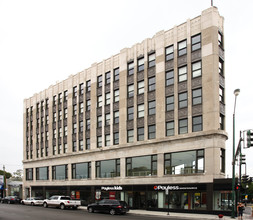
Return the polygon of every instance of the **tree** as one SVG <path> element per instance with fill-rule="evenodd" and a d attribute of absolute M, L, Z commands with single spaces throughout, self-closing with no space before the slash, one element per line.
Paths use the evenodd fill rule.
<path fill-rule="evenodd" d="M 13 172 L 13 175 L 11 179 L 14 180 L 18 181 L 22 181 L 23 171 L 22 169 L 19 169 L 15 172 Z"/>
<path fill-rule="evenodd" d="M 8 179 L 13 176 L 12 175 L 12 174 L 8 172 L 5 171 L 5 172 L 2 170 L 0 170 L 0 175 L 3 175 L 4 176 L 5 175 L 7 180 Z M 4 173 L 5 173 L 6 174 L 4 174 Z"/>

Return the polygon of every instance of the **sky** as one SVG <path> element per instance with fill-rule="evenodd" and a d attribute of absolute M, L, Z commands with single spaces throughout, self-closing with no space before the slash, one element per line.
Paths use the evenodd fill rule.
<path fill-rule="evenodd" d="M 0 170 L 5 165 L 6 171 L 13 173 L 18 169 L 22 169 L 23 149 L 23 100 L 30 97 L 54 84 L 88 68 L 94 63 L 98 63 L 118 53 L 124 48 L 131 47 L 147 38 L 151 38 L 158 32 L 162 30 L 168 30 L 195 17 L 200 16 L 201 12 L 211 6 L 211 0 L 95 0 L 0 0 L 0 133 Z M 226 104 L 226 129 L 229 137 L 226 143 L 226 176 L 231 176 L 233 111 L 234 107 L 234 90 L 238 88 L 241 90 L 236 103 L 235 121 L 236 147 L 239 139 L 239 133 L 248 129 L 253 129 L 253 72 L 251 67 L 253 46 L 252 42 L 253 30 L 253 0 L 213 0 L 213 4 L 218 8 L 219 12 L 225 19 L 224 25 L 225 57 L 225 76 L 226 84 L 225 88 Z M 247 172 L 253 178 L 253 147 L 242 151 L 246 154 Z"/>

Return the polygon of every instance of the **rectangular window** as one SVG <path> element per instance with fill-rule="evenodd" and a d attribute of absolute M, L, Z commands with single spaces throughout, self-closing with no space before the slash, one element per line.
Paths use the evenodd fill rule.
<path fill-rule="evenodd" d="M 105 146 L 110 146 L 111 145 L 110 142 L 111 141 L 110 134 L 106 134 L 108 135 L 105 135 Z"/>
<path fill-rule="evenodd" d="M 80 163 L 72 164 L 72 179 L 86 179 L 91 177 L 91 162 L 86 162 L 84 163 Z"/>
<path fill-rule="evenodd" d="M 187 42 L 188 41 L 184 40 L 178 43 L 178 56 L 181 56 L 187 54 Z"/>
<path fill-rule="evenodd" d="M 129 64 L 128 62 L 128 74 L 129 76 L 134 74 L 134 62 L 130 62 Z"/>
<path fill-rule="evenodd" d="M 90 138 L 86 138 L 86 150 L 89 150 L 90 148 Z"/>
<path fill-rule="evenodd" d="M 173 136 L 174 134 L 174 121 L 169 121 L 171 122 L 167 122 L 166 125 L 166 136 Z"/>
<path fill-rule="evenodd" d="M 113 135 L 113 143 L 114 145 L 118 145 L 119 143 L 119 132 L 115 132 Z"/>
<path fill-rule="evenodd" d="M 169 86 L 174 84 L 174 70 L 169 70 L 171 71 L 166 72 L 166 86 Z"/>
<path fill-rule="evenodd" d="M 152 77 L 148 79 L 149 92 L 154 91 L 156 88 L 156 77 Z"/>
<path fill-rule="evenodd" d="M 102 136 L 97 136 L 97 148 L 103 147 L 102 146 Z"/>
<path fill-rule="evenodd" d="M 102 80 L 102 75 L 101 75 L 97 77 L 97 88 L 103 87 L 102 86 L 102 82 L 103 78 Z"/>
<path fill-rule="evenodd" d="M 112 73 L 108 72 L 106 73 L 105 74 L 105 82 L 106 86 L 108 84 L 110 84 L 111 80 L 111 74 Z"/>
<path fill-rule="evenodd" d="M 77 123 L 73 123 L 73 134 L 76 134 L 77 132 Z"/>
<path fill-rule="evenodd" d="M 86 131 L 90 130 L 90 119 L 86 119 Z"/>
<path fill-rule="evenodd" d="M 29 168 L 27 169 L 26 170 L 26 179 L 27 181 L 32 180 L 33 180 L 33 168 Z M 38 169 L 38 168 L 37 167 L 37 169 Z"/>
<path fill-rule="evenodd" d="M 64 119 L 67 119 L 68 113 L 68 109 L 66 107 L 64 110 Z"/>
<path fill-rule="evenodd" d="M 202 88 L 200 88 L 192 90 L 192 105 L 195 105 L 202 104 Z"/>
<path fill-rule="evenodd" d="M 144 69 L 144 57 L 143 57 L 139 59 L 138 58 L 137 64 L 138 62 L 138 72 L 145 70 Z"/>
<path fill-rule="evenodd" d="M 114 91 L 114 103 L 119 102 L 119 89 L 115 90 Z"/>
<path fill-rule="evenodd" d="M 174 96 L 170 96 L 166 97 L 166 111 L 170 111 L 174 110 Z"/>
<path fill-rule="evenodd" d="M 155 53 L 153 53 L 149 55 L 148 58 L 148 67 L 150 68 L 154 66 L 155 66 L 156 62 L 155 57 L 156 59 Z"/>
<path fill-rule="evenodd" d="M 220 115 L 220 120 L 219 118 L 220 125 L 220 129 L 223 130 L 225 129 L 225 116 L 221 114 Z"/>
<path fill-rule="evenodd" d="M 134 118 L 134 107 L 128 107 L 127 113 L 128 117 L 128 120 L 133 120 Z"/>
<path fill-rule="evenodd" d="M 102 96 L 98 96 L 97 99 L 97 105 L 98 109 L 100 107 L 102 107 L 102 103 L 103 99 Z"/>
<path fill-rule="evenodd" d="M 79 102 L 79 113 L 83 113 L 84 111 L 84 105 L 82 101 L 80 104 Z"/>
<path fill-rule="evenodd" d="M 73 108 L 73 116 L 77 115 L 77 105 L 74 105 Z"/>
<path fill-rule="evenodd" d="M 64 126 L 64 135 L 66 138 L 68 131 L 68 127 L 66 126 Z"/>
<path fill-rule="evenodd" d="M 49 172 L 48 174 L 49 170 L 49 167 L 38 167 L 40 168 L 36 168 L 36 180 L 48 180 L 49 178 Z"/>
<path fill-rule="evenodd" d="M 137 140 L 139 141 L 143 141 L 144 139 L 144 127 L 140 127 L 142 128 L 138 128 L 137 133 Z"/>
<path fill-rule="evenodd" d="M 64 144 L 64 150 L 63 148 L 65 154 L 66 152 L 67 154 L 67 150 L 68 148 L 67 143 Z"/>
<path fill-rule="evenodd" d="M 76 86 L 74 87 L 73 88 L 73 97 L 77 97 L 77 86 Z"/>
<path fill-rule="evenodd" d="M 223 173 L 225 173 L 225 149 L 220 149 L 220 171 Z"/>
<path fill-rule="evenodd" d="M 86 111 L 90 111 L 90 102 L 91 104 L 90 100 L 90 99 L 86 101 Z"/>
<path fill-rule="evenodd" d="M 156 114 L 156 101 L 154 100 L 155 101 L 150 101 L 148 104 L 148 111 L 149 115 L 153 115 Z"/>
<path fill-rule="evenodd" d="M 143 156 L 126 158 L 126 176 L 153 176 L 157 175 L 157 155 L 151 155 L 149 156 Z"/>
<path fill-rule="evenodd" d="M 193 36 L 191 39 L 191 46 L 192 52 L 197 50 L 201 49 L 201 34 L 200 34 Z"/>
<path fill-rule="evenodd" d="M 219 73 L 222 77 L 224 74 L 224 62 L 220 57 L 219 62 Z"/>
<path fill-rule="evenodd" d="M 192 118 L 192 130 L 193 132 L 202 131 L 203 128 L 201 127 L 203 126 L 202 123 L 202 116 L 196 116 Z"/>
<path fill-rule="evenodd" d="M 58 154 L 61 154 L 62 148 L 62 146 L 59 142 L 58 149 Z"/>
<path fill-rule="evenodd" d="M 178 81 L 181 82 L 188 80 L 187 79 L 187 66 L 183 66 L 185 67 L 180 67 L 178 70 Z"/>
<path fill-rule="evenodd" d="M 165 47 L 165 51 L 166 61 L 168 61 L 174 59 L 174 46 L 172 45 L 170 46 L 166 48 Z"/>
<path fill-rule="evenodd" d="M 114 114 L 114 124 L 118 124 L 119 122 L 119 111 L 115 111 Z"/>
<path fill-rule="evenodd" d="M 86 92 L 90 92 L 91 90 L 91 80 L 87 80 L 89 81 L 86 81 Z"/>
<path fill-rule="evenodd" d="M 114 159 L 112 160 L 96 161 L 96 178 L 106 178 L 119 177 L 120 175 L 120 159 Z"/>
<path fill-rule="evenodd" d="M 180 119 L 179 122 L 179 134 L 186 134 L 188 131 L 188 119 Z"/>
<path fill-rule="evenodd" d="M 77 143 L 78 142 L 74 141 L 72 143 L 72 152 L 77 152 Z"/>
<path fill-rule="evenodd" d="M 145 93 L 144 92 L 144 81 L 140 81 L 139 83 L 138 81 L 138 95 Z"/>
<path fill-rule="evenodd" d="M 139 106 L 138 104 L 138 118 L 144 117 L 144 104 L 140 104 Z"/>
<path fill-rule="evenodd" d="M 119 68 L 115 68 L 117 69 L 114 69 L 114 81 L 118 81 L 119 79 Z"/>
<path fill-rule="evenodd" d="M 224 103 L 224 99 L 225 101 L 224 96 L 224 88 L 220 86 L 219 89 L 219 101 L 222 103 Z"/>
<path fill-rule="evenodd" d="M 68 91 L 66 91 L 68 90 L 64 91 L 64 101 L 65 103 L 68 99 Z M 46 103 L 46 105 L 47 105 L 47 104 Z"/>
<path fill-rule="evenodd" d="M 68 165 L 59 165 L 57 166 L 52 166 L 52 179 L 55 180 L 64 180 L 68 179 Z"/>
<path fill-rule="evenodd" d="M 82 95 L 84 94 L 84 84 L 82 82 L 79 86 L 79 94 Z"/>
<path fill-rule="evenodd" d="M 128 98 L 130 98 L 134 96 L 134 84 L 130 84 L 132 85 L 128 85 Z"/>
<path fill-rule="evenodd" d="M 204 150 L 200 150 L 194 151 L 196 150 L 192 151 L 187 151 L 183 152 L 169 153 L 164 155 L 164 174 L 171 174 L 175 175 L 203 173 L 204 171 Z"/>
<path fill-rule="evenodd" d="M 155 139 L 156 137 L 156 125 L 152 125 L 148 126 L 148 139 Z"/>
<path fill-rule="evenodd" d="M 197 61 L 199 62 L 192 63 L 192 78 L 195 78 L 201 76 L 202 74 L 201 61 Z"/>
<path fill-rule="evenodd" d="M 182 92 L 184 93 L 180 93 L 178 98 L 179 100 L 179 108 L 186 108 L 188 106 L 187 99 L 187 92 Z"/>
<path fill-rule="evenodd" d="M 102 116 L 98 116 L 97 119 L 97 128 L 103 127 L 102 126 Z"/>
<path fill-rule="evenodd" d="M 61 93 L 59 94 L 58 95 L 58 104 L 61 104 L 63 100 L 62 97 L 62 93 Z M 41 106 L 41 107 L 43 111 L 43 102 Z"/>
<path fill-rule="evenodd" d="M 111 125 L 110 124 L 110 112 L 109 114 L 105 114 L 105 126 Z"/>
<path fill-rule="evenodd" d="M 223 48 L 223 36 L 221 32 L 218 32 L 218 43 L 219 47 Z"/>
<path fill-rule="evenodd" d="M 110 100 L 111 94 L 110 93 L 106 93 L 105 96 L 105 105 L 109 105 L 110 104 Z"/>
<path fill-rule="evenodd" d="M 127 143 L 132 143 L 134 140 L 134 130 L 128 130 L 127 133 Z"/>

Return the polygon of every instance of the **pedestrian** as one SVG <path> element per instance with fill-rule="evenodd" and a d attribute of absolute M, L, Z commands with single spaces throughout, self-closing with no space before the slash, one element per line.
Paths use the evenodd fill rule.
<path fill-rule="evenodd" d="M 237 210 L 238 215 L 238 219 L 242 220 L 243 213 L 244 207 L 245 206 L 241 203 L 238 203 Z"/>

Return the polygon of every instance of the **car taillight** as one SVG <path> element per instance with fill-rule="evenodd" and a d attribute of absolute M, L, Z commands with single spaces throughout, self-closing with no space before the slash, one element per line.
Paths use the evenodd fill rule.
<path fill-rule="evenodd" d="M 117 208 L 121 209 L 123 207 L 120 205 L 115 208 Z"/>
<path fill-rule="evenodd" d="M 14 200 L 14 198 L 11 198 L 11 200 Z"/>
<path fill-rule="evenodd" d="M 67 203 L 70 203 L 70 201 L 67 201 Z"/>

